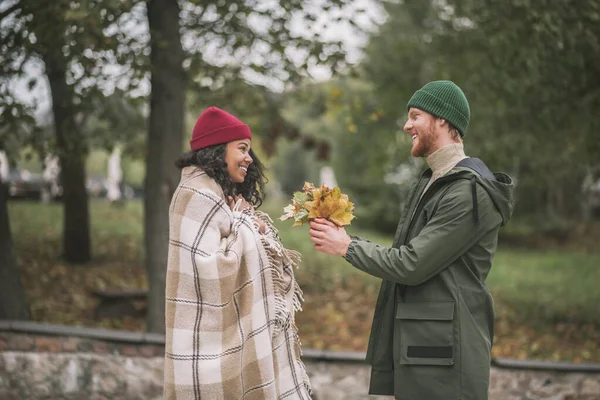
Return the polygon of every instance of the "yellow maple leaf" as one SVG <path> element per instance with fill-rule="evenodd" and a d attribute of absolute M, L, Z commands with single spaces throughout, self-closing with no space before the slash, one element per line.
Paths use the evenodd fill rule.
<path fill-rule="evenodd" d="M 319 213 L 325 218 L 329 218 L 331 214 L 332 214 L 341 206 L 340 202 L 341 198 L 341 192 L 339 188 L 335 188 L 332 190 L 326 192 L 323 196 L 323 200 L 319 205 Z"/>
<path fill-rule="evenodd" d="M 322 217 L 322 216 L 319 210 L 321 201 L 320 197 L 316 198 L 314 199 L 316 200 L 311 201 L 307 201 L 304 203 L 304 207 L 309 211 L 308 217 L 309 219 L 314 218 L 318 218 Z"/>
<path fill-rule="evenodd" d="M 347 204 L 346 208 L 339 208 L 333 213 L 329 217 L 330 220 L 339 226 L 347 225 L 351 223 L 351 222 L 355 217 L 352 212 L 354 210 L 354 206 L 352 202 L 347 201 L 346 204 Z"/>

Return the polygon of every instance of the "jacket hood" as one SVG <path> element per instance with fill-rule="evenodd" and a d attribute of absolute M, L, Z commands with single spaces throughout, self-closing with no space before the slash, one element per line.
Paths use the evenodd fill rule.
<path fill-rule="evenodd" d="M 474 215 L 477 222 L 478 218 L 476 205 L 477 203 L 476 184 L 478 184 L 484 188 L 492 200 L 494 205 L 501 215 L 502 219 L 502 225 L 506 224 L 512 215 L 514 203 L 514 186 L 513 179 L 508 175 L 504 173 L 492 173 L 484 163 L 483 161 L 477 158 L 468 158 L 463 160 L 449 172 L 458 179 L 470 179 L 473 185 Z"/>
<path fill-rule="evenodd" d="M 478 183 L 482 185 L 490 196 L 494 204 L 502 216 L 503 225 L 507 223 L 512 214 L 514 205 L 514 186 L 512 178 L 508 175 L 504 173 L 494 173 L 495 180 L 492 180 L 479 177 Z"/>

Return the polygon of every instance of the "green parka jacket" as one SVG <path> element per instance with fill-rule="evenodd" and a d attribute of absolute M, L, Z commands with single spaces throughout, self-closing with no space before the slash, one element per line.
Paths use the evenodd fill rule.
<path fill-rule="evenodd" d="M 391 249 L 354 236 L 345 256 L 346 260 L 357 268 L 383 280 L 376 306 L 367 354 L 367 361 L 372 367 L 369 394 L 392 395 L 401 400 L 483 400 L 488 398 L 489 375 L 494 328 L 493 300 L 485 283 L 496 249 L 499 228 L 508 221 L 512 212 L 513 200 L 513 187 L 511 177 L 502 173 L 492 174 L 481 160 L 467 157 L 422 194 L 431 176 L 431 169 L 426 170 L 413 186 L 404 210 Z"/>

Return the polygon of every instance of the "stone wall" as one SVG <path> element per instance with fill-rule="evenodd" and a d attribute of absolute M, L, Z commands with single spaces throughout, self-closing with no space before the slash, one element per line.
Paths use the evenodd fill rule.
<path fill-rule="evenodd" d="M 97 400 L 113 400 L 162 399 L 162 392 L 164 339 L 160 335 L 94 330 L 82 328 L 41 326 L 30 324 L 24 329 L 9 329 L 0 322 L 0 400 L 34 399 Z M 600 400 L 600 365 L 534 363 L 525 361 L 497 360 L 491 372 L 490 383 L 490 400 Z M 360 353 L 344 353 L 324 352 L 305 349 L 304 359 L 317 400 L 364 399 L 382 399 L 386 397 L 366 395 L 370 368 L 362 362 L 364 355 Z"/>

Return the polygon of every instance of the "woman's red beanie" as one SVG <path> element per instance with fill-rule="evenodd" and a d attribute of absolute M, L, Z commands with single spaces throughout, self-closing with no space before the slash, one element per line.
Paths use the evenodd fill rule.
<path fill-rule="evenodd" d="M 211 106 L 202 113 L 195 124 L 190 145 L 191 151 L 193 151 L 216 144 L 226 143 L 235 140 L 248 139 L 252 139 L 252 135 L 249 127 L 232 115 L 216 107 Z"/>

